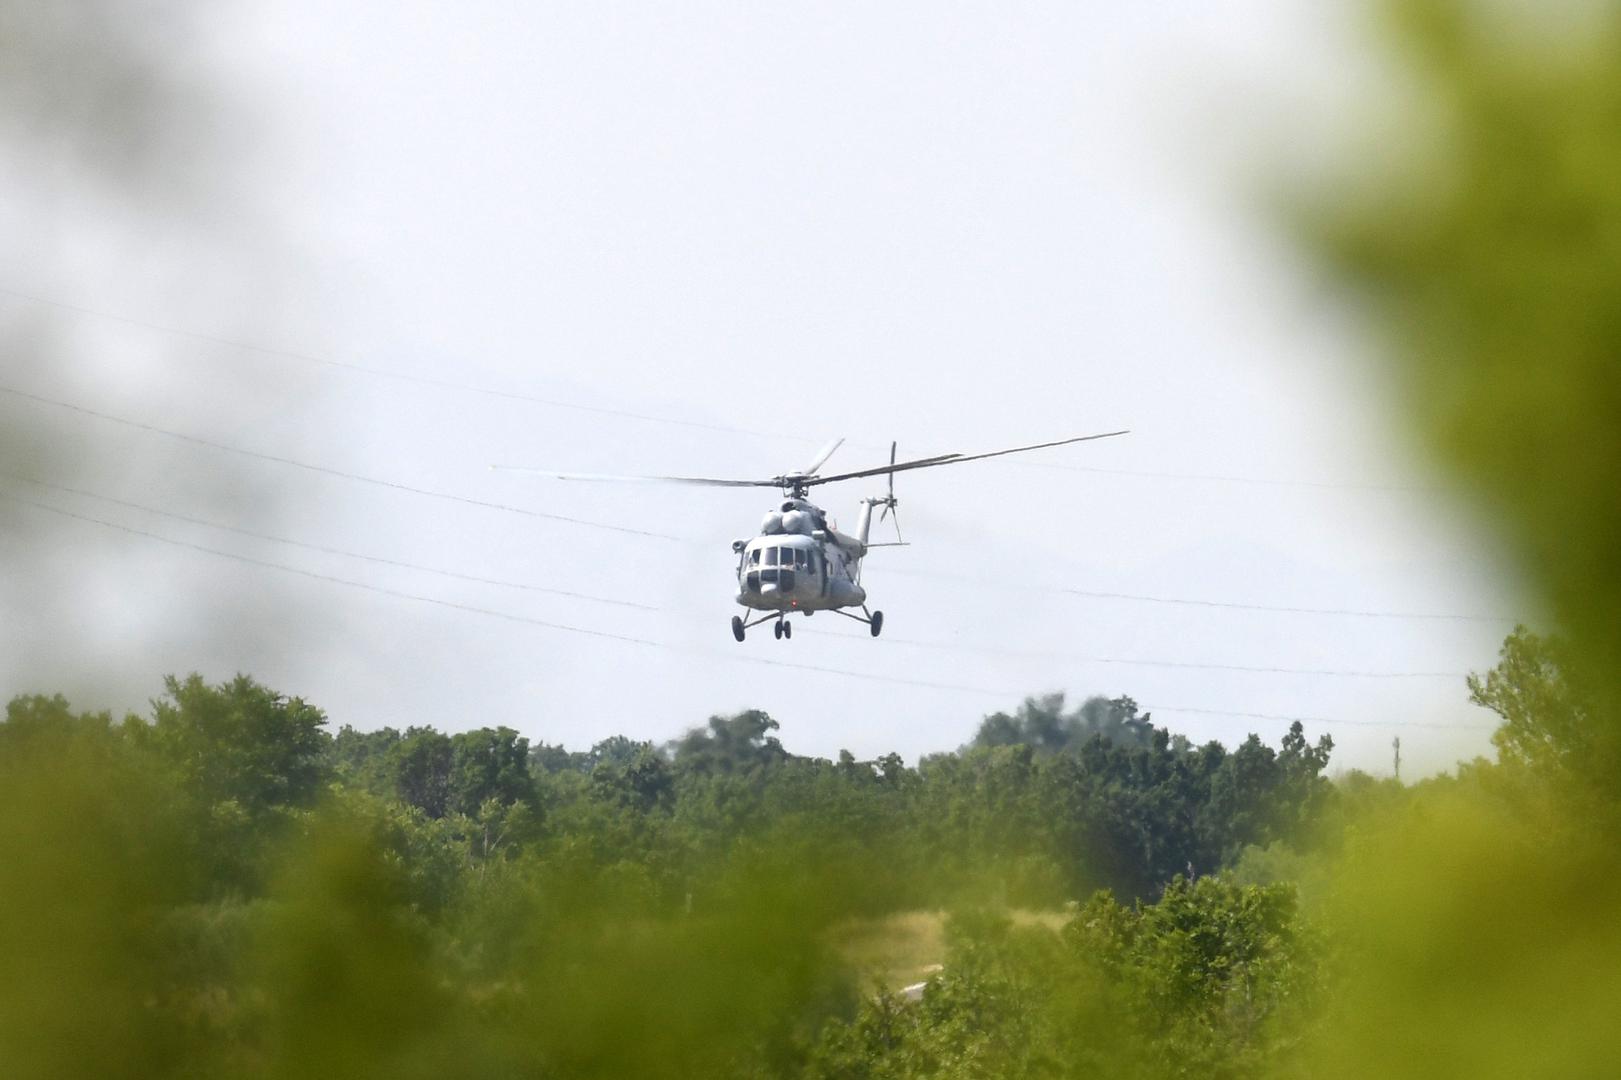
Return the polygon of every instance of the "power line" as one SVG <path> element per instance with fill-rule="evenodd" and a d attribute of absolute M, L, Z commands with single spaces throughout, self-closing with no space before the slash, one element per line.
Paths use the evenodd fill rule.
<path fill-rule="evenodd" d="M 681 542 L 682 538 L 668 534 L 603 523 L 409 485 L 225 444 L 2 385 L 0 391 L 23 399 L 219 451 L 270 462 L 379 487 L 519 515 L 652 538 Z M 1509 624 L 1516 620 L 1495 616 L 1448 613 L 1426 613 L 1258 604 L 1037 585 L 1021 586 L 935 572 L 890 568 L 887 573 L 961 581 L 981 587 L 1060 593 L 1082 597 L 1222 609 L 1367 618 L 1458 621 Z M 1414 673 L 1412 677 L 1440 677 L 1440 673 Z"/>
<path fill-rule="evenodd" d="M 14 473 L 0 472 L 0 476 L 43 488 L 91 499 L 187 523 L 230 532 L 249 537 L 358 560 L 433 574 L 464 581 L 543 593 L 568 598 L 649 611 L 659 610 L 649 605 L 602 597 L 535 584 L 484 577 L 310 543 L 189 516 L 73 487 L 55 484 Z"/>
<path fill-rule="evenodd" d="M 264 461 L 290 466 L 311 472 L 407 493 L 524 516 L 561 522 L 592 528 L 672 541 L 682 540 L 674 535 L 613 525 L 428 489 L 348 472 L 330 467 L 246 449 L 124 418 L 79 405 L 42 396 L 0 384 L 0 392 L 30 401 L 212 449 Z"/>
<path fill-rule="evenodd" d="M 0 492 L 0 498 L 39 510 L 192 551 L 341 586 L 542 628 L 657 648 L 673 648 L 666 643 L 563 624 L 372 585 L 176 539 L 31 500 L 12 494 Z M 736 662 L 805 671 L 878 682 L 1008 698 L 1024 698 L 1029 694 L 956 684 L 935 682 L 750 656 L 708 652 L 703 654 Z M 1478 726 L 1435 722 L 1335 720 L 1329 718 L 1219 710 L 1181 706 L 1146 705 L 1145 710 L 1254 719 L 1309 722 L 1330 726 L 1357 726 L 1459 728 L 1481 731 L 1489 730 Z"/>
<path fill-rule="evenodd" d="M 1510 624 L 1516 620 L 1493 616 L 1467 614 L 1400 612 L 1339 608 L 1319 608 L 1299 606 L 1263 605 L 1099 591 L 1064 588 L 1063 592 L 1088 598 L 1125 600 L 1191 606 L 1299 614 L 1326 615 L 1367 618 L 1422 620 L 1442 620 Z"/>
<path fill-rule="evenodd" d="M 290 359 L 322 367 L 440 389 L 450 389 L 492 398 L 652 423 L 754 437 L 809 442 L 816 440 L 772 431 L 765 431 L 567 401 L 433 376 L 406 373 L 336 359 L 304 351 L 281 348 L 193 330 L 45 297 L 0 285 L 0 294 L 30 303 L 209 344 L 267 356 Z M 1425 493 L 1435 490 L 1423 486 L 1344 481 L 1320 481 L 1204 473 L 1124 469 L 1019 461 L 1007 463 L 1019 467 L 1153 479 L 1248 484 L 1269 486 Z M 883 450 L 879 444 L 864 444 L 870 449 Z"/>
<path fill-rule="evenodd" d="M 0 391 L 23 399 L 213 449 L 385 488 L 515 514 L 675 542 L 682 539 L 668 534 L 613 525 L 422 488 L 224 444 L 0 384 Z M 1096 598 L 1225 609 L 1373 618 L 1468 621 L 1507 624 L 1515 620 L 1491 616 L 1460 614 L 1399 612 L 1254 604 L 1080 589 L 1061 586 L 1018 586 L 983 581 L 956 575 L 892 568 L 889 573 L 963 581 L 983 587 L 1022 588 Z M 1441 677 L 1431 673 L 1414 673 L 1414 677 Z"/>
<path fill-rule="evenodd" d="M 941 572 L 886 568 L 885 572 L 898 575 L 956 581 L 982 588 L 1064 594 L 1091 598 L 1273 613 L 1320 615 L 1369 618 L 1420 620 L 1441 620 L 1492 623 L 1508 625 L 1517 621 L 1506 617 L 1471 614 L 1404 612 L 1343 608 L 1324 608 L 1300 606 L 1274 605 L 1082 589 L 1066 586 L 1038 584 L 1019 584 L 1003 581 L 994 581 Z"/>
<path fill-rule="evenodd" d="M 451 389 L 488 397 L 647 422 L 765 438 L 783 438 L 781 432 L 768 432 L 648 414 L 614 408 L 588 405 L 431 376 L 411 374 L 338 360 L 306 352 L 268 346 L 182 328 L 51 299 L 0 286 L 0 293 L 32 303 L 206 343 L 267 356 L 280 357 L 344 371 L 441 389 Z"/>
<path fill-rule="evenodd" d="M 1144 712 L 1166 712 L 1260 720 L 1309 723 L 1332 727 L 1340 726 L 1397 727 L 1452 729 L 1486 732 L 1493 730 L 1489 727 L 1459 723 L 1396 720 L 1386 721 L 1340 719 L 1294 714 L 1274 714 L 1183 706 L 1143 705 Z M 847 670 L 746 656 L 728 656 L 723 653 L 712 653 L 720 658 L 861 679 L 996 697 L 1021 699 L 1031 696 L 1026 692 L 987 689 L 983 687 L 905 679 L 899 677 L 853 672 Z"/>
<path fill-rule="evenodd" d="M 948 642 L 886 637 L 885 642 L 906 647 L 1015 658 L 1059 660 L 1096 664 L 1251 673 L 1353 678 L 1464 679 L 1467 673 L 1449 672 L 1386 671 L 1299 668 L 1131 658 L 1087 656 L 1069 653 L 1007 649 L 994 646 L 970 645 Z M 841 635 L 825 634 L 816 635 L 845 640 Z"/>
<path fill-rule="evenodd" d="M 1075 657 L 1086 662 L 1099 664 L 1271 674 L 1282 674 L 1325 677 L 1382 679 L 1441 679 L 1462 680 L 1468 673 L 1407 671 L 1381 671 L 1297 668 L 1144 659 L 1100 657 Z"/>
<path fill-rule="evenodd" d="M 1288 487 L 1301 487 L 1323 489 L 1339 489 L 1434 494 L 1436 489 L 1424 486 L 1347 481 L 1321 481 L 1222 474 L 1169 472 L 1165 471 L 1121 469 L 1033 462 L 1018 462 L 1025 467 L 1070 472 L 1101 474 L 1140 478 L 1230 483 Z"/>
<path fill-rule="evenodd" d="M 66 510 L 8 493 L 0 493 L 0 498 L 54 514 L 94 524 L 169 545 L 261 567 L 388 596 L 415 601 L 559 631 L 656 647 L 659 643 L 635 637 L 588 629 L 391 589 L 306 570 L 172 538 L 102 519 Z"/>
<path fill-rule="evenodd" d="M 1144 704 L 1142 708 L 1147 712 L 1163 712 L 1232 717 L 1320 724 L 1327 726 L 1351 726 L 1448 729 L 1489 732 L 1495 729 L 1488 726 L 1455 722 L 1396 720 L 1387 721 L 1375 720 L 1335 719 L 1314 716 L 1273 714 L 1216 710 L 1185 706 Z"/>
<path fill-rule="evenodd" d="M 965 685 L 927 681 L 870 673 L 858 672 L 802 663 L 715 651 L 705 653 L 732 662 L 757 664 L 771 667 L 830 674 L 870 681 L 975 694 L 1005 699 L 1011 696 L 1024 696 L 1005 691 Z"/>
<path fill-rule="evenodd" d="M 117 523 L 70 511 L 0 491 L 0 498 L 36 509 L 174 546 L 256 566 L 290 573 L 325 582 L 530 625 L 658 648 L 672 648 L 665 643 L 566 625 L 367 584 L 175 539 Z M 797 669 L 889 683 L 992 695 L 999 697 L 1010 696 L 1000 691 L 857 672 L 748 656 L 731 656 L 721 653 L 709 653 L 731 661 Z"/>

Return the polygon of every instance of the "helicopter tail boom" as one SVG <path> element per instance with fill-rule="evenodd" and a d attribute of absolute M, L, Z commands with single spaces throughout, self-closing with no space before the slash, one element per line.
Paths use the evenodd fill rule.
<path fill-rule="evenodd" d="M 874 501 L 870 499 L 862 499 L 858 519 L 856 537 L 864 554 L 868 543 L 872 521 L 872 513 L 874 505 Z"/>

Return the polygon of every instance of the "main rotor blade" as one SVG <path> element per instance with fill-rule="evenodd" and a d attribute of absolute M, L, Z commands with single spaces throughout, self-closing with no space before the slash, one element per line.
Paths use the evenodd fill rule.
<path fill-rule="evenodd" d="M 814 475 L 819 467 L 823 465 L 842 444 L 845 440 L 842 436 L 830 442 L 820 450 L 817 457 L 807 466 L 800 471 L 805 476 Z"/>
<path fill-rule="evenodd" d="M 619 475 L 568 473 L 541 468 L 505 465 L 491 465 L 492 470 L 518 472 L 567 481 L 607 482 L 628 483 L 656 482 L 701 486 L 728 487 L 757 487 L 776 488 L 781 486 L 781 481 L 777 478 L 754 480 L 652 475 Z"/>
<path fill-rule="evenodd" d="M 961 455 L 955 454 L 947 454 L 896 464 L 889 464 L 862 470 L 828 476 L 808 478 L 805 483 L 809 486 L 862 477 L 885 474 L 890 472 L 950 463 L 960 459 Z"/>
<path fill-rule="evenodd" d="M 976 454 L 947 454 L 895 464 L 888 464 L 846 473 L 808 479 L 806 485 L 815 485 L 940 465 L 953 464 L 1046 448 L 1118 436 L 1129 433 L 1125 430 L 1089 435 Z"/>

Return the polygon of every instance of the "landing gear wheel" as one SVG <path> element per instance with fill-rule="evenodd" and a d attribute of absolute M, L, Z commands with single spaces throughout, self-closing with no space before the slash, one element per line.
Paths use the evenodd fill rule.
<path fill-rule="evenodd" d="M 742 619 L 737 616 L 733 616 L 731 620 L 732 633 L 735 639 L 739 642 L 745 641 L 745 627 Z"/>
<path fill-rule="evenodd" d="M 779 641 L 784 635 L 784 623 L 779 620 L 779 621 L 774 624 L 774 632 L 775 636 Z"/>
<path fill-rule="evenodd" d="M 782 637 L 791 639 L 792 633 L 792 624 L 785 620 L 782 622 Z"/>
<path fill-rule="evenodd" d="M 872 614 L 870 624 L 870 634 L 875 638 L 879 636 L 883 627 L 884 615 L 882 611 L 877 611 Z"/>

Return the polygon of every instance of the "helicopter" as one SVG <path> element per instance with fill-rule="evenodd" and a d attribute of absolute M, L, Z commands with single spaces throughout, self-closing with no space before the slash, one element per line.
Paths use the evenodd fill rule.
<path fill-rule="evenodd" d="M 732 541 L 732 551 L 738 558 L 736 603 L 750 610 L 747 615 L 731 617 L 731 632 L 736 641 L 743 642 L 749 629 L 771 621 L 777 640 L 792 638 L 790 615 L 829 611 L 867 625 L 872 638 L 881 635 L 885 613 L 869 609 L 861 578 L 864 559 L 874 547 L 909 546 L 901 539 L 894 473 L 955 464 L 1124 435 L 1128 431 L 1112 431 L 975 454 L 950 453 L 897 462 L 897 443 L 891 442 L 889 463 L 825 476 L 818 472 L 845 440 L 833 440 L 803 469 L 760 480 L 681 476 L 613 476 L 557 472 L 530 468 L 515 469 L 563 480 L 618 481 L 651 481 L 710 487 L 776 488 L 783 500 L 767 512 L 755 537 Z M 830 521 L 825 511 L 806 498 L 816 486 L 878 476 L 887 478 L 886 493 L 861 499 L 854 536 L 842 533 Z M 897 540 L 886 544 L 869 540 L 875 509 L 880 524 L 894 514 Z"/>

